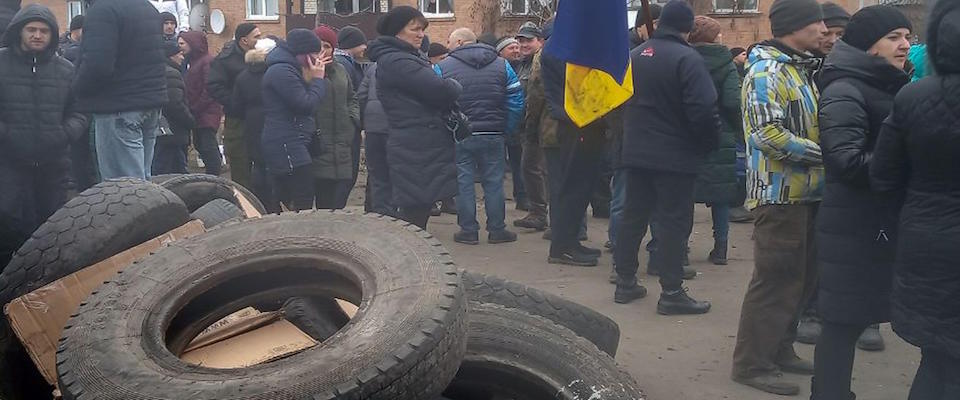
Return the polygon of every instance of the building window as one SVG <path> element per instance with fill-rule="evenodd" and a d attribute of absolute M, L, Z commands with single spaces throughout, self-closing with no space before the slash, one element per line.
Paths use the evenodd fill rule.
<path fill-rule="evenodd" d="M 758 0 L 713 0 L 714 12 L 719 13 L 728 13 L 751 12 L 758 12 Z"/>
<path fill-rule="evenodd" d="M 420 9 L 427 18 L 439 18 L 452 17 L 454 16 L 453 5 L 453 0 L 420 0 Z"/>
<path fill-rule="evenodd" d="M 247 0 L 247 19 L 258 20 L 274 20 L 279 19 L 279 7 L 278 0 Z"/>
<path fill-rule="evenodd" d="M 74 17 L 78 15 L 82 15 L 84 10 L 83 3 L 82 1 L 67 1 L 67 21 L 71 21 Z"/>
<path fill-rule="evenodd" d="M 502 0 L 503 12 L 504 15 L 535 15 L 539 14 L 543 7 L 541 0 Z"/>
<path fill-rule="evenodd" d="M 320 12 L 325 13 L 344 15 L 349 15 L 364 12 L 375 12 L 374 0 L 320 0 Z"/>

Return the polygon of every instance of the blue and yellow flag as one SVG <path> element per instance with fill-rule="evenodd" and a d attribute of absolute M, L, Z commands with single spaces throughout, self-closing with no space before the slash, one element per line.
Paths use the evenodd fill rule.
<path fill-rule="evenodd" d="M 628 100 L 633 95 L 633 85 L 629 51 L 626 0 L 560 0 L 555 20 L 554 31 L 544 51 L 565 62 L 564 109 L 574 123 L 582 127 L 598 119 Z"/>

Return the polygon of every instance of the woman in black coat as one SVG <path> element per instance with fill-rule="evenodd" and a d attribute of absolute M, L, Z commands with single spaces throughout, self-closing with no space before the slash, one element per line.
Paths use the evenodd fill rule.
<path fill-rule="evenodd" d="M 884 123 L 870 167 L 871 184 L 877 191 L 905 194 L 899 218 L 899 235 L 893 283 L 891 320 L 895 333 L 922 350 L 922 359 L 911 389 L 909 400 L 934 400 L 960 399 L 960 301 L 960 173 L 960 6 L 960 2 L 940 0 L 934 7 L 928 26 L 928 52 L 935 74 L 908 85 L 896 96 L 890 118 Z"/>
<path fill-rule="evenodd" d="M 889 115 L 895 93 L 910 80 L 903 68 L 909 48 L 910 22 L 899 10 L 888 6 L 872 6 L 860 10 L 851 18 L 844 36 L 826 59 L 821 78 L 822 93 L 819 112 L 820 138 L 826 173 L 826 187 L 817 222 L 818 257 L 820 272 L 818 310 L 823 323 L 823 330 L 816 347 L 813 399 L 846 400 L 854 398 L 849 389 L 856 343 L 860 335 L 868 326 L 889 320 L 889 296 L 891 285 L 896 220 L 886 207 L 892 196 L 871 191 L 868 175 L 869 164 L 883 121 Z"/>
<path fill-rule="evenodd" d="M 388 119 L 390 130 L 388 138 L 387 153 L 394 205 L 400 209 L 401 218 L 422 228 L 426 227 L 432 205 L 437 201 L 457 195 L 457 172 L 455 163 L 453 135 L 445 127 L 445 117 L 459 96 L 461 87 L 455 80 L 442 78 L 435 73 L 430 63 L 419 51 L 427 24 L 425 17 L 416 9 L 406 6 L 394 8 L 378 22 L 378 31 L 381 35 L 368 47 L 368 57 L 379 65 L 376 73 L 378 94 Z"/>
<path fill-rule="evenodd" d="M 251 175 L 254 194 L 260 199 L 269 213 L 277 213 L 281 210 L 270 179 L 260 150 L 261 144 L 261 136 L 264 125 L 264 117 L 262 93 L 262 80 L 267 68 L 266 58 L 269 53 L 276 45 L 276 41 L 272 38 L 265 38 L 258 41 L 256 48 L 246 52 L 244 57 L 246 68 L 237 75 L 233 88 L 231 104 L 239 115 L 244 115 L 244 139 L 252 166 Z"/>
<path fill-rule="evenodd" d="M 173 174 L 187 174 L 187 150 L 190 144 L 190 134 L 195 125 L 195 121 L 187 103 L 185 85 L 180 69 L 184 58 L 184 54 L 175 41 L 164 42 L 164 49 L 167 60 L 165 75 L 167 86 L 168 102 L 162 107 L 161 116 L 161 128 L 164 132 L 160 133 L 156 140 L 152 170 L 152 175 Z"/>

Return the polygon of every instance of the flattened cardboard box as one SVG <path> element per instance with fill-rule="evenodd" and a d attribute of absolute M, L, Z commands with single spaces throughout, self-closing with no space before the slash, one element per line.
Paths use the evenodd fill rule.
<path fill-rule="evenodd" d="M 60 279 L 13 300 L 4 307 L 4 311 L 14 331 L 23 344 L 31 358 L 49 384 L 56 385 L 56 351 L 61 333 L 69 318 L 76 310 L 81 302 L 105 281 L 110 280 L 116 273 L 168 243 L 200 234 L 205 231 L 202 222 L 194 220 L 162 235 Z"/>

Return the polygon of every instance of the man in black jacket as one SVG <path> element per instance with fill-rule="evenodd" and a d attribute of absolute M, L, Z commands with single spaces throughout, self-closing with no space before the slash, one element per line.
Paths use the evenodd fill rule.
<path fill-rule="evenodd" d="M 183 52 L 175 41 L 164 41 L 164 50 L 167 61 L 165 72 L 168 95 L 168 102 L 162 107 L 161 128 L 155 147 L 155 155 L 153 163 L 153 173 L 158 175 L 163 174 L 187 174 L 187 149 L 190 143 L 190 134 L 195 125 L 195 120 L 186 101 L 186 89 L 184 79 L 180 71 L 184 58 Z"/>
<path fill-rule="evenodd" d="M 158 11 L 147 2 L 119 0 L 86 0 L 88 5 L 84 26 L 84 39 L 81 43 L 81 59 L 74 85 L 80 111 L 93 114 L 99 168 L 102 179 L 125 177 L 145 179 L 150 178 L 154 143 L 159 127 L 160 108 L 167 100 L 164 57 L 161 48 L 162 24 Z"/>
<path fill-rule="evenodd" d="M 658 264 L 662 291 L 656 312 L 665 315 L 708 313 L 711 303 L 693 300 L 682 286 L 682 260 L 687 234 L 692 226 L 694 184 L 699 167 L 706 155 L 718 145 L 720 122 L 716 107 L 717 93 L 703 59 L 686 41 L 694 21 L 693 11 L 688 4 L 680 0 L 673 0 L 662 9 L 657 30 L 652 38 L 631 52 L 635 93 L 625 106 L 621 165 L 626 173 L 626 201 L 622 220 L 619 224 L 614 257 L 618 277 L 614 301 L 624 303 L 646 296 L 646 289 L 637 284 L 638 252 L 651 216 L 656 209 L 658 221 L 658 251 L 654 252 L 652 263 Z"/>
<path fill-rule="evenodd" d="M 82 27 L 84 19 L 84 15 L 78 15 L 70 20 L 69 30 L 61 37 L 59 44 L 59 54 L 75 65 L 78 60 L 80 49 L 80 42 L 82 38 Z"/>
<path fill-rule="evenodd" d="M 223 49 L 212 62 L 207 80 L 207 86 L 210 96 L 223 106 L 225 116 L 224 121 L 223 134 L 224 150 L 231 169 L 231 179 L 248 188 L 253 187 L 251 176 L 252 166 L 244 136 L 243 115 L 230 103 L 236 78 L 243 71 L 247 68 L 244 59 L 246 52 L 252 50 L 262 35 L 260 29 L 251 23 L 242 23 L 237 26 L 233 41 L 225 45 Z"/>
<path fill-rule="evenodd" d="M 70 169 L 69 148 L 71 142 L 81 138 L 88 127 L 86 118 L 73 110 L 74 102 L 70 87 L 74 69 L 71 63 L 56 54 L 58 25 L 52 12 L 44 6 L 31 4 L 14 15 L 0 47 L 0 88 L 0 144 L 0 198 L 0 266 L 5 265 L 14 251 L 26 240 L 33 231 L 66 201 Z"/>

